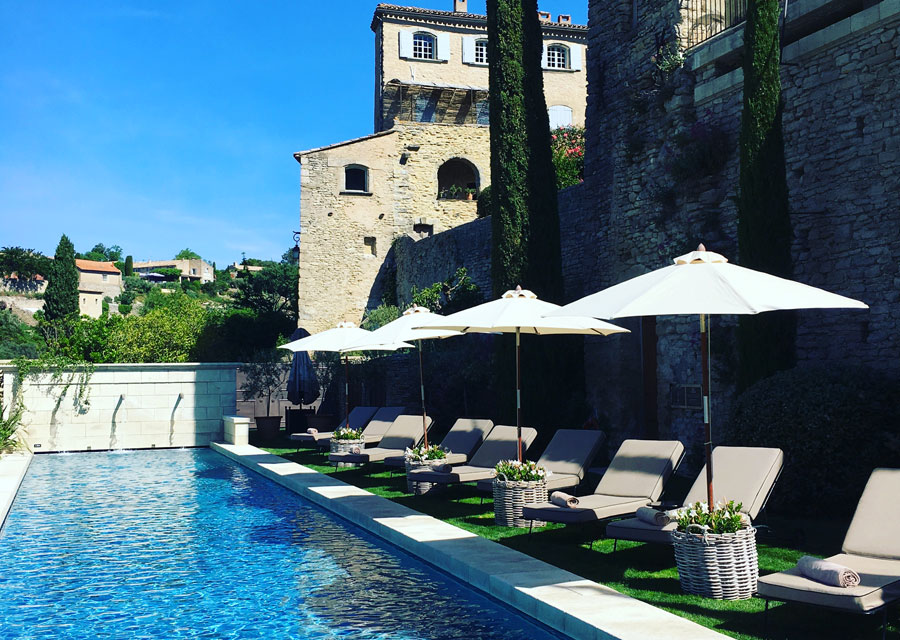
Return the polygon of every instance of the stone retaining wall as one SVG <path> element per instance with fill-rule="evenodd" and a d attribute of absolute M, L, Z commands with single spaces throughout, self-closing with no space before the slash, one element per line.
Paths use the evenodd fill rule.
<path fill-rule="evenodd" d="M 65 382 L 54 381 L 48 373 L 28 380 L 22 390 L 26 411 L 23 418 L 23 435 L 29 449 L 36 452 L 205 446 L 223 436 L 223 416 L 235 414 L 236 396 L 235 374 L 238 364 L 230 363 L 203 364 L 187 363 L 183 364 L 129 364 L 97 365 L 87 384 L 87 403 L 79 403 L 77 397 L 77 377 L 64 377 L 72 382 L 66 389 Z M 8 404 L 16 384 L 14 367 L 0 366 L 4 404 Z"/>

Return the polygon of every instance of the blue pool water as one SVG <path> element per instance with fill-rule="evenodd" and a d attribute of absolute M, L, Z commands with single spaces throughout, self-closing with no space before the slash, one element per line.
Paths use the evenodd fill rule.
<path fill-rule="evenodd" d="M 147 638 L 449 639 L 552 638 L 559 637 L 258 475 L 209 450 L 198 450 L 46 455 L 35 457 L 0 536 L 0 638 Z"/>

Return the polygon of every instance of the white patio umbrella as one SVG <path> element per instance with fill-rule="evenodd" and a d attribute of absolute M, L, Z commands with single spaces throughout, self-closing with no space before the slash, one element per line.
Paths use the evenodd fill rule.
<path fill-rule="evenodd" d="M 351 345 L 365 342 L 372 333 L 366 330 L 359 328 L 352 322 L 341 322 L 335 327 L 280 346 L 293 352 L 302 351 L 331 351 L 344 353 L 345 375 L 345 394 L 346 426 L 349 427 L 349 370 L 347 353 L 358 349 L 346 349 Z M 382 344 L 366 347 L 370 350 L 392 350 L 405 347 L 412 347 L 412 344 L 402 343 L 394 344 Z"/>
<path fill-rule="evenodd" d="M 551 313 L 551 317 L 558 315 L 579 315 L 609 319 L 637 316 L 680 315 L 700 315 L 702 382 L 706 461 L 709 505 L 713 503 L 709 392 L 709 336 L 706 316 L 713 314 L 755 314 L 767 311 L 812 308 L 869 308 L 864 303 L 814 287 L 729 263 L 722 255 L 709 251 L 701 244 L 694 252 L 675 258 L 674 264 L 631 279 L 575 301 Z"/>
<path fill-rule="evenodd" d="M 424 307 L 414 306 L 404 311 L 399 318 L 369 333 L 365 343 L 353 346 L 348 350 L 368 350 L 373 345 L 379 346 L 385 344 L 397 344 L 415 341 L 418 353 L 422 410 L 424 446 L 428 447 L 427 420 L 421 344 L 421 340 L 449 337 L 462 334 L 458 331 L 441 329 L 417 329 L 423 325 L 441 317 Z"/>
<path fill-rule="evenodd" d="M 614 333 L 629 332 L 624 328 L 588 317 L 546 317 L 549 313 L 559 309 L 559 305 L 539 300 L 535 294 L 518 286 L 515 290 L 506 291 L 501 298 L 435 320 L 423 328 L 430 329 L 451 329 L 466 333 L 516 333 L 516 361 L 517 389 L 516 396 L 518 447 L 518 459 L 522 461 L 521 420 L 521 398 L 520 335 L 524 333 L 539 335 L 564 334 L 607 335 Z"/>

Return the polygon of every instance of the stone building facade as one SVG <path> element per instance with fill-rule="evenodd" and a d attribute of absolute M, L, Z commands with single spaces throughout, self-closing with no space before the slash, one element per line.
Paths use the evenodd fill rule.
<path fill-rule="evenodd" d="M 744 26 L 738 25 L 686 50 L 684 67 L 663 75 L 652 59 L 660 48 L 696 32 L 694 1 L 624 0 L 612 3 L 592 0 L 590 8 L 586 174 L 584 183 L 559 193 L 565 299 L 572 300 L 665 265 L 702 243 L 740 265 L 736 235 L 737 217 L 734 201 L 739 173 L 738 142 L 742 103 L 741 51 Z M 803 0 L 789 3 L 782 71 L 785 140 L 795 279 L 867 302 L 869 310 L 807 310 L 798 312 L 797 358 L 799 366 L 871 367 L 895 376 L 900 369 L 900 156 L 900 1 L 865 3 Z M 698 398 L 700 374 L 698 322 L 693 316 L 617 320 L 630 334 L 585 340 L 585 376 L 589 402 L 609 432 L 611 447 L 626 437 L 681 438 L 698 462 L 702 419 Z M 439 268 L 466 266 L 476 282 L 489 282 L 490 228 L 481 220 L 427 240 L 402 245 L 405 255 L 397 257 L 397 280 L 422 287 Z M 712 432 L 727 420 L 734 395 L 734 317 L 717 317 L 712 321 Z"/>
<path fill-rule="evenodd" d="M 122 274 L 111 262 L 104 262 L 76 259 L 75 263 L 79 274 L 79 310 L 81 314 L 96 318 L 102 314 L 102 302 L 105 297 L 115 298 L 122 293 Z"/>
<path fill-rule="evenodd" d="M 134 262 L 133 267 L 134 272 L 138 274 L 151 274 L 160 269 L 178 269 L 181 273 L 179 281 L 194 281 L 205 283 L 215 281 L 215 269 L 212 265 L 201 259 L 174 259 L 165 260 Z"/>
<path fill-rule="evenodd" d="M 371 26 L 375 34 L 375 133 L 364 137 L 294 154 L 301 167 L 299 298 L 299 324 L 314 333 L 344 320 L 360 322 L 366 309 L 377 306 L 385 293 L 380 275 L 393 266 L 384 262 L 397 239 L 419 240 L 476 219 L 477 194 L 490 183 L 490 141 L 487 115 L 488 69 L 486 58 L 486 16 L 467 13 L 465 1 L 455 0 L 452 12 L 378 4 Z M 554 22 L 544 13 L 544 81 L 551 124 L 583 124 L 586 99 L 586 26 L 571 24 L 566 15 Z M 441 273 L 437 280 L 444 280 L 450 273 Z"/>

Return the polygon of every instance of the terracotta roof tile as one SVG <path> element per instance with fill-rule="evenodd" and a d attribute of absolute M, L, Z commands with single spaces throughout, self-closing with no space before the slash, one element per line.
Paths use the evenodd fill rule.
<path fill-rule="evenodd" d="M 121 274 L 120 270 L 114 266 L 114 264 L 110 262 L 102 262 L 79 259 L 75 259 L 76 267 L 81 271 L 86 271 L 108 273 Z"/>

